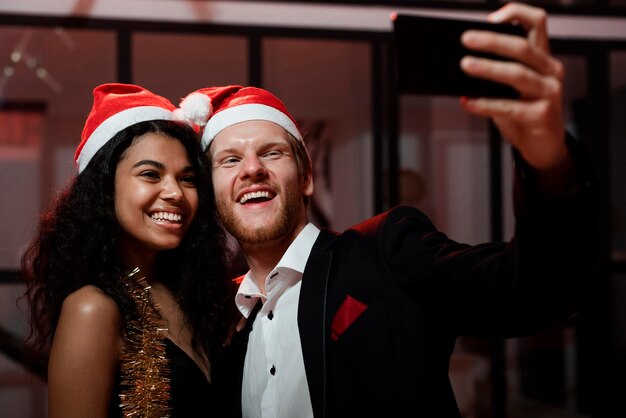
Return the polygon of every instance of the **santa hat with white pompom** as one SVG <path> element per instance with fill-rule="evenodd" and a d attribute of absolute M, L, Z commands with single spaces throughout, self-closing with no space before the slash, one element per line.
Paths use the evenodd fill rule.
<path fill-rule="evenodd" d="M 271 121 L 282 127 L 297 139 L 302 141 L 302 136 L 295 120 L 288 111 L 282 101 L 268 91 L 255 87 L 245 87 L 237 85 L 203 88 L 191 93 L 182 100 L 180 106 L 175 112 L 176 118 L 185 120 L 198 126 L 205 126 L 202 136 L 202 145 L 204 150 L 208 149 L 211 142 L 219 132 L 230 126 L 244 121 L 259 120 Z"/>
<path fill-rule="evenodd" d="M 93 91 L 93 103 L 91 111 L 86 120 L 81 137 L 81 141 L 75 152 L 75 163 L 80 174 L 98 151 L 119 132 L 137 123 L 152 120 L 174 120 L 174 113 L 175 107 L 169 100 L 154 93 L 138 85 L 117 83 L 108 83 L 97 86 Z"/>

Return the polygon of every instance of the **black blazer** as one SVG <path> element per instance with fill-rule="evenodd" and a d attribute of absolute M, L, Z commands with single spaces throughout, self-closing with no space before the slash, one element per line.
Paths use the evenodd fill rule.
<path fill-rule="evenodd" d="M 515 238 L 510 243 L 491 243 L 472 246 L 455 242 L 439 231 L 421 211 L 408 207 L 398 207 L 355 226 L 340 234 L 323 230 L 314 245 L 303 275 L 299 305 L 298 322 L 306 372 L 315 417 L 369 416 L 460 417 L 448 377 L 449 362 L 457 336 L 509 337 L 527 335 L 563 323 L 576 309 L 576 298 L 593 265 L 595 205 L 590 177 L 579 172 L 578 192 L 563 198 L 549 198 L 533 191 L 529 179 L 517 183 L 515 200 L 517 217 Z M 253 323 L 252 317 L 242 335 L 237 335 L 222 359 L 217 359 L 215 386 L 223 391 L 224 415 L 240 416 L 241 379 L 248 332 Z M 345 330 L 336 331 L 335 316 L 346 307 L 346 298 L 356 301 L 359 307 Z"/>

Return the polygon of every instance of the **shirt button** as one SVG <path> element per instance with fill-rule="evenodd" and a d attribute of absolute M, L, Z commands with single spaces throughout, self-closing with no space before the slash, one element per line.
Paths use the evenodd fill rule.
<path fill-rule="evenodd" d="M 274 316 L 273 312 L 271 311 L 270 311 L 267 316 L 269 320 L 272 320 Z"/>
<path fill-rule="evenodd" d="M 276 371 L 276 370 L 275 366 L 272 366 L 270 370 L 270 374 L 273 375 L 275 375 Z"/>

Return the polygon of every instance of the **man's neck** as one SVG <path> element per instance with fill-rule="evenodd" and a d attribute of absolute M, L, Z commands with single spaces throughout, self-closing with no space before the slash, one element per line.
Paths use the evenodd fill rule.
<path fill-rule="evenodd" d="M 265 284 L 266 279 L 269 274 L 277 265 L 289 247 L 307 224 L 301 225 L 289 235 L 283 238 L 277 240 L 261 243 L 249 244 L 251 243 L 239 243 L 242 251 L 255 282 L 262 294 L 266 295 Z"/>

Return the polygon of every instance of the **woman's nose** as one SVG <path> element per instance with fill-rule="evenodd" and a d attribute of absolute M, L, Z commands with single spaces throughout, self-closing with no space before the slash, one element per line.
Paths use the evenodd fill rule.
<path fill-rule="evenodd" d="M 182 189 L 178 183 L 175 179 L 167 179 L 163 184 L 163 188 L 161 193 L 161 197 L 165 200 L 172 201 L 178 201 L 182 199 L 183 195 Z"/>

